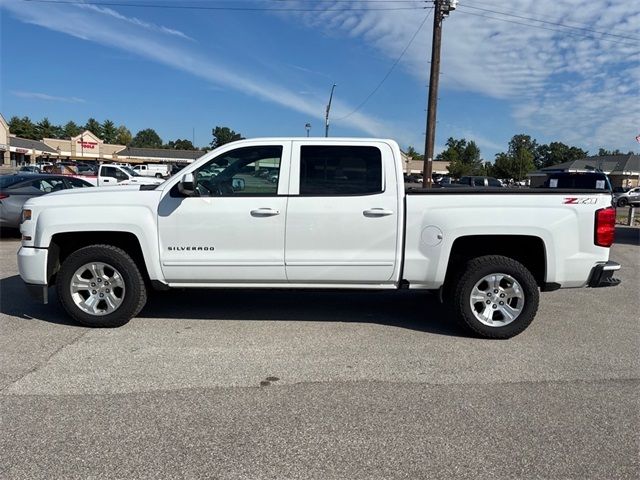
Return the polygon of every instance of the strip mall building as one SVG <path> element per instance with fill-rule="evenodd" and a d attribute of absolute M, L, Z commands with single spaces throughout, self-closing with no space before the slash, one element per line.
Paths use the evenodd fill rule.
<path fill-rule="evenodd" d="M 134 164 L 139 163 L 189 163 L 206 153 L 200 150 L 174 150 L 168 149 L 134 148 L 123 145 L 108 144 L 88 130 L 70 139 L 60 139 L 44 138 L 40 141 L 18 137 L 10 133 L 8 124 L 0 114 L 0 165 L 14 167 L 41 161 L 121 162 Z"/>
<path fill-rule="evenodd" d="M 45 138 L 40 141 L 22 138 L 10 134 L 8 125 L 0 114 L 0 155 L 2 155 L 0 165 L 15 167 L 40 161 L 51 161 L 116 162 L 135 164 L 140 163 L 163 163 L 180 164 L 189 163 L 206 153 L 200 150 L 179 150 L 142 148 L 128 147 L 124 145 L 108 144 L 88 130 L 70 139 L 61 139 Z M 403 154 L 403 173 L 423 173 L 423 161 L 413 159 Z M 447 175 L 449 162 L 439 161 L 433 161 L 433 174 Z"/>

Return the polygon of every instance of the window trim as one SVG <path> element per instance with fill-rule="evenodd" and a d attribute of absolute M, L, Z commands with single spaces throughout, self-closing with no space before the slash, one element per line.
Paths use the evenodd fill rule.
<path fill-rule="evenodd" d="M 258 143 L 254 144 L 240 146 L 226 150 L 215 156 L 209 158 L 197 167 L 189 170 L 188 172 L 182 172 L 183 175 L 175 174 L 181 178 L 186 173 L 190 173 L 195 176 L 196 172 L 212 162 L 233 152 L 242 149 L 266 147 L 278 147 L 281 149 L 280 160 L 278 167 L 278 182 L 275 183 L 276 188 L 275 193 L 250 193 L 246 194 L 242 193 L 235 195 L 203 196 L 189 196 L 181 194 L 178 189 L 179 179 L 169 190 L 169 196 L 173 198 L 263 198 L 288 197 L 288 182 L 281 183 L 283 180 L 282 171 L 288 176 L 288 169 L 283 169 L 285 162 L 290 160 L 290 144 L 284 143 Z M 286 184 L 287 193 L 280 193 L 281 188 Z"/>
<path fill-rule="evenodd" d="M 311 198 L 317 197 L 319 198 L 328 197 L 363 197 L 381 195 L 385 194 L 387 189 L 386 181 L 385 164 L 383 150 L 379 145 L 370 143 L 356 144 L 352 143 L 342 144 L 338 143 L 334 144 L 321 144 L 315 143 L 311 142 L 301 142 L 294 145 L 294 147 L 296 168 L 291 170 L 291 178 L 296 180 L 297 184 L 297 193 L 288 195 L 292 197 Z M 361 193 L 326 193 L 324 194 L 320 193 L 312 194 L 300 193 L 301 179 L 302 147 L 315 147 L 313 146 L 330 147 L 368 147 L 375 148 L 379 151 L 380 157 L 381 189 L 375 192 Z"/>

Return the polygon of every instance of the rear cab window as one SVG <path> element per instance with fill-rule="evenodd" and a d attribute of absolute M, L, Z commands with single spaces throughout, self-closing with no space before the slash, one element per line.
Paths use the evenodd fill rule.
<path fill-rule="evenodd" d="M 302 145 L 300 149 L 299 178 L 299 196 L 331 196 L 354 195 L 369 195 L 384 192 L 382 157 L 380 149 L 374 146 Z"/>

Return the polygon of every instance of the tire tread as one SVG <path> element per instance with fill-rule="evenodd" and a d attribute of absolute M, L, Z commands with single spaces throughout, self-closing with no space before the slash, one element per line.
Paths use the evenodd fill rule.
<path fill-rule="evenodd" d="M 510 338 L 523 332 L 532 322 L 537 312 L 539 301 L 539 294 L 536 280 L 528 269 L 519 262 L 511 258 L 500 255 L 488 255 L 474 258 L 467 262 L 465 267 L 457 272 L 452 291 L 452 299 L 454 311 L 459 322 L 474 334 L 483 338 L 498 339 Z M 525 304 L 525 309 L 515 321 L 503 327 L 497 327 L 493 328 L 483 325 L 474 318 L 467 318 L 466 310 L 468 298 L 464 291 L 468 283 L 477 281 L 480 277 L 485 275 L 489 265 L 494 272 L 501 272 L 505 273 L 514 272 L 522 278 L 518 279 L 523 289 L 527 290 Z"/>
<path fill-rule="evenodd" d="M 137 264 L 129 254 L 121 248 L 108 244 L 96 244 L 80 248 L 72 253 L 64 262 L 58 275 L 57 284 L 57 294 L 60 302 L 68 313 L 77 321 L 85 326 L 110 328 L 124 325 L 132 318 L 138 315 L 145 305 L 147 300 L 147 288 L 143 277 Z M 115 312 L 121 314 L 112 318 L 112 314 L 101 317 L 96 317 L 89 320 L 84 316 L 84 312 L 79 311 L 75 305 L 69 305 L 64 293 L 68 286 L 63 284 L 65 265 L 69 265 L 68 261 L 77 262 L 81 264 L 95 259 L 96 255 L 110 257 L 118 263 L 124 263 L 128 274 L 132 277 L 133 285 L 128 287 L 129 292 L 132 288 L 139 292 L 136 303 L 126 311 L 119 311 L 122 307 Z"/>

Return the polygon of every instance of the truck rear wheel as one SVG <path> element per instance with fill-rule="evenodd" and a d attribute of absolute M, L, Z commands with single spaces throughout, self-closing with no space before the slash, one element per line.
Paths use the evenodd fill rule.
<path fill-rule="evenodd" d="M 82 325 L 93 327 L 117 327 L 125 324 L 142 310 L 146 302 L 146 289 L 144 280 L 136 263 L 124 250 L 110 245 L 96 245 L 82 248 L 69 255 L 62 264 L 58 273 L 56 285 L 59 299 L 67 313 Z"/>
<path fill-rule="evenodd" d="M 539 300 L 538 287 L 534 277 L 524 265 L 510 258 L 497 255 L 479 257 L 470 260 L 458 275 L 452 289 L 452 304 L 457 318 L 467 329 L 484 338 L 504 339 L 512 337 L 524 331 L 533 320 L 537 311 Z"/>

